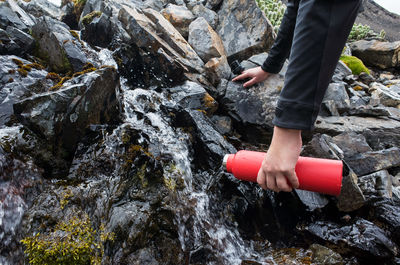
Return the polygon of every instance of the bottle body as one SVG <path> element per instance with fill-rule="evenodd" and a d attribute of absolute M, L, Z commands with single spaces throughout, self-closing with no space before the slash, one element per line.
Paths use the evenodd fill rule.
<path fill-rule="evenodd" d="M 296 165 L 295 171 L 299 181 L 299 189 L 318 192 L 321 193 L 338 196 L 341 190 L 343 163 L 339 160 L 324 159 L 305 157 L 300 157 Z M 238 179 L 253 182 L 257 182 L 257 174 L 267 153 L 241 150 L 235 154 L 225 155 L 224 162 L 227 171 L 231 173 Z"/>

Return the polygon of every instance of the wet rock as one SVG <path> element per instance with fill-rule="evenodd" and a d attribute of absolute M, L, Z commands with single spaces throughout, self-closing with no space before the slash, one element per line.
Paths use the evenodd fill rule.
<path fill-rule="evenodd" d="M 0 5 L 0 27 L 4 29 L 8 26 L 12 26 L 17 28 L 25 32 L 27 32 L 29 28 L 33 26 L 35 24 L 35 20 L 22 9 L 21 9 L 15 1 L 8 1 L 6 2 L 1 2 Z"/>
<path fill-rule="evenodd" d="M 365 202 L 365 198 L 361 190 L 357 185 L 358 179 L 356 174 L 344 163 L 343 175 L 341 192 L 338 198 L 337 202 L 337 206 L 340 211 L 346 212 L 350 212 L 358 209 L 362 207 Z M 315 134 L 312 139 L 303 149 L 301 155 L 306 156 L 323 158 L 332 159 L 338 160 L 343 158 L 346 153 L 337 145 L 335 143 L 333 139 L 327 135 Z M 324 198 L 322 194 L 318 194 L 319 197 L 317 201 L 323 202 L 325 197 Z M 324 205 L 321 202 L 320 205 Z"/>
<path fill-rule="evenodd" d="M 392 196 L 392 183 L 391 176 L 387 170 L 382 170 L 368 175 L 362 176 L 358 178 L 358 185 L 363 192 L 367 199 L 373 196 L 381 196 L 389 198 L 393 197 Z"/>
<path fill-rule="evenodd" d="M 376 81 L 374 77 L 371 75 L 367 73 L 363 72 L 359 74 L 358 79 L 359 80 L 365 84 L 370 85 L 368 84 L 372 84 L 371 83 Z"/>
<path fill-rule="evenodd" d="M 189 29 L 189 37 L 188 42 L 194 49 L 200 57 L 204 62 L 208 62 L 211 58 L 216 57 L 226 56 L 224 46 L 221 39 L 215 31 L 211 27 L 203 17 L 199 17 L 190 24 Z"/>
<path fill-rule="evenodd" d="M 78 24 L 78 20 L 77 16 L 75 12 L 74 3 L 72 2 L 68 2 L 68 3 L 64 5 L 61 9 L 62 14 L 61 12 L 60 20 L 64 23 L 68 25 L 71 29 L 78 30 L 79 28 Z M 49 16 L 51 15 L 46 15 Z"/>
<path fill-rule="evenodd" d="M 361 59 L 365 64 L 378 67 L 382 69 L 392 68 L 399 66 L 398 60 L 400 49 L 400 42 L 384 42 L 376 40 L 366 41 L 368 40 L 362 40 L 351 43 L 351 48 L 353 55 Z"/>
<path fill-rule="evenodd" d="M 377 107 L 366 105 L 368 106 L 361 106 L 356 108 L 352 108 L 346 111 L 346 113 L 347 115 L 364 117 L 387 117 L 391 115 L 390 111 L 387 108 L 383 107 Z"/>
<path fill-rule="evenodd" d="M 343 264 L 343 260 L 341 256 L 341 255 L 326 247 L 318 244 L 312 244 L 309 248 L 313 253 L 312 258 L 312 262 L 317 264 L 324 265 L 341 265 Z"/>
<path fill-rule="evenodd" d="M 383 259 L 391 258 L 397 255 L 398 251 L 398 246 L 389 239 L 388 235 L 385 231 L 373 224 L 373 223 L 363 219 L 358 219 L 352 224 L 343 226 L 330 222 L 318 221 L 308 226 L 306 230 L 318 238 L 327 242 L 332 248 L 340 253 L 352 254 L 357 256 L 362 260 L 367 260 L 373 258 Z"/>
<path fill-rule="evenodd" d="M 232 61 L 237 58 L 240 61 L 247 58 L 256 53 L 264 52 L 270 48 L 274 40 L 273 28 L 262 12 L 253 1 L 245 2 L 237 0 L 228 0 L 223 2 L 219 12 L 219 24 L 217 28 L 217 32 L 220 36 L 224 44 L 228 57 L 228 61 Z"/>
<path fill-rule="evenodd" d="M 32 66 L 31 62 L 15 56 L 0 56 L 0 65 L 2 66 L 0 69 L 0 87 L 3 87 L 0 91 L 0 128 L 7 124 L 11 123 L 16 119 L 14 118 L 13 104 L 22 99 L 29 97 L 34 94 L 45 92 L 51 85 L 51 81 L 46 79 L 47 71 L 28 66 Z M 29 72 L 22 69 L 23 65 L 27 69 L 31 69 Z"/>
<path fill-rule="evenodd" d="M 207 0 L 206 7 L 214 10 L 216 8 L 224 1 L 222 0 Z"/>
<path fill-rule="evenodd" d="M 28 13 L 32 15 L 37 18 L 44 17 L 42 16 L 47 16 L 60 20 L 63 15 L 63 10 L 61 6 L 57 6 L 57 5 L 50 1 L 42 0 L 32 0 L 30 1 L 18 1 L 18 2 L 22 9 L 23 9 Z M 73 8 L 73 2 L 72 4 L 71 2 L 72 6 Z M 75 16 L 75 21 L 76 19 L 76 14 Z"/>
<path fill-rule="evenodd" d="M 71 159 L 78 142 L 85 132 L 86 127 L 90 124 L 106 123 L 116 116 L 112 115 L 117 107 L 116 92 L 119 86 L 118 77 L 115 68 L 105 68 L 78 77 L 65 84 L 63 88 L 57 91 L 35 95 L 14 104 L 14 110 L 21 122 L 30 128 L 37 134 L 48 142 L 56 155 L 67 160 Z"/>
<path fill-rule="evenodd" d="M 210 96 L 202 86 L 195 82 L 187 81 L 182 85 L 174 87 L 168 89 L 170 96 L 179 106 L 183 108 L 187 108 L 195 110 L 203 110 L 209 114 L 213 113 L 217 110 L 218 106 L 217 102 Z"/>
<path fill-rule="evenodd" d="M 4 257 L 7 262 L 4 264 L 16 264 L 20 261 L 20 257 L 23 256 L 23 252 L 19 244 L 19 240 L 21 240 L 23 235 L 21 227 L 25 213 L 32 202 L 32 187 L 39 184 L 42 179 L 41 175 L 42 170 L 33 164 L 31 160 L 23 162 L 4 151 L 0 146 L 0 227 L 0 255 Z M 0 137 L 5 133 L 0 129 Z M 4 143 L 4 137 L 1 142 Z"/>
<path fill-rule="evenodd" d="M 232 131 L 232 121 L 229 117 L 225 116 L 213 115 L 211 118 L 211 119 L 219 132 L 224 135 L 226 134 L 230 134 Z"/>
<path fill-rule="evenodd" d="M 82 39 L 88 42 L 89 44 L 102 47 L 107 47 L 110 43 L 113 37 L 113 32 L 110 20 L 108 16 L 103 13 L 98 17 L 94 17 L 90 23 L 84 25 L 84 27 L 81 32 Z"/>
<path fill-rule="evenodd" d="M 161 14 L 176 28 L 185 39 L 187 39 L 189 35 L 189 26 L 191 22 L 195 19 L 195 17 L 191 11 L 185 6 L 176 5 L 172 4 L 168 4 L 166 8 L 161 11 Z"/>
<path fill-rule="evenodd" d="M 215 31 L 218 23 L 218 14 L 214 11 L 207 8 L 204 5 L 200 4 L 196 4 L 192 9 L 192 13 L 197 17 L 203 17 Z"/>
<path fill-rule="evenodd" d="M 368 174 L 393 167 L 396 167 L 400 165 L 400 149 L 395 147 L 392 148 L 378 151 L 371 151 L 362 153 L 349 157 L 345 158 L 345 160 L 354 171 L 356 174 L 360 176 Z"/>
<path fill-rule="evenodd" d="M 35 42 L 35 41 L 32 37 L 32 36 L 12 26 L 8 26 L 6 29 L 7 33 L 12 41 L 13 41 L 26 53 L 27 53 L 31 52 L 34 46 Z"/>
<path fill-rule="evenodd" d="M 350 100 L 348 95 L 346 91 L 345 85 L 342 83 L 330 83 L 325 94 L 323 101 L 324 103 L 328 101 L 333 101 L 336 107 L 339 112 L 343 112 L 347 110 L 348 109 L 350 104 Z"/>
<path fill-rule="evenodd" d="M 395 86 L 387 87 L 379 83 L 375 82 L 371 84 L 369 91 L 372 95 L 372 97 L 378 98 L 380 103 L 386 106 L 392 107 L 396 107 L 400 105 L 400 86 Z"/>
<path fill-rule="evenodd" d="M 184 110 L 176 114 L 175 122 L 177 126 L 188 127 L 192 126 L 194 130 L 192 134 L 195 138 L 194 142 L 195 162 L 199 167 L 207 167 L 207 165 L 212 168 L 217 168 L 221 166 L 221 162 L 225 154 L 236 153 L 236 149 L 229 143 L 223 137 L 214 126 L 211 120 L 200 111 L 192 110 Z"/>
<path fill-rule="evenodd" d="M 83 52 L 81 43 L 75 39 L 69 30 L 69 27 L 65 24 L 57 20 L 55 20 L 49 17 L 42 17 L 32 29 L 32 33 L 38 44 L 38 56 L 48 62 L 51 70 L 57 72 L 65 72 L 72 71 L 76 72 L 81 71 L 87 60 L 86 56 Z"/>
<path fill-rule="evenodd" d="M 329 202 L 329 200 L 324 196 L 318 193 L 314 192 L 307 191 L 301 190 L 295 190 L 295 191 L 302 203 L 306 206 L 309 211 L 315 211 L 313 210 L 324 208 Z"/>
<path fill-rule="evenodd" d="M 382 227 L 391 232 L 391 237 L 394 242 L 398 244 L 400 243 L 400 209 L 399 205 L 390 200 L 382 200 L 375 203 L 370 208 L 370 213 L 371 217 L 375 219 L 379 224 Z"/>
<path fill-rule="evenodd" d="M 208 79 L 215 87 L 217 87 L 222 79 L 229 79 L 231 75 L 231 69 L 228 64 L 226 56 L 222 56 L 218 58 L 213 58 L 208 61 L 205 66 L 206 75 Z"/>
<path fill-rule="evenodd" d="M 140 10 L 123 5 L 118 16 L 124 27 L 130 35 L 134 43 L 140 48 L 152 54 L 156 57 L 161 57 L 159 60 L 164 60 L 167 62 L 178 65 L 186 72 L 190 71 L 199 73 L 203 72 L 204 63 L 202 61 L 181 35 L 161 14 L 154 10 L 150 9 L 146 9 L 144 13 Z M 158 67 L 165 62 L 160 62 L 154 66 Z M 159 54 L 164 54 L 164 59 Z"/>

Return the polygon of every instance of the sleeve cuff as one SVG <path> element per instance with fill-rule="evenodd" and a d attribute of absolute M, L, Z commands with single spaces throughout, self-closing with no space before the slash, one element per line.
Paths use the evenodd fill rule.
<path fill-rule="evenodd" d="M 317 115 L 314 113 L 318 113 L 318 111 L 314 110 L 313 106 L 310 106 L 299 103 L 293 102 L 286 102 L 279 100 L 275 112 L 275 116 L 272 122 L 274 126 L 290 129 L 307 130 L 313 130 L 314 126 L 315 119 Z"/>

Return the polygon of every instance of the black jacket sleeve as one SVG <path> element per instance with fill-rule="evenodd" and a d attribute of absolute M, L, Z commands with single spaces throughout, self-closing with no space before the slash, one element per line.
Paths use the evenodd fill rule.
<path fill-rule="evenodd" d="M 265 71 L 271 73 L 279 73 L 285 61 L 289 56 L 292 43 L 297 14 L 299 5 L 299 1 L 289 0 L 287 6 L 287 8 L 283 17 L 277 36 L 273 45 L 269 52 L 268 56 L 261 67 Z"/>

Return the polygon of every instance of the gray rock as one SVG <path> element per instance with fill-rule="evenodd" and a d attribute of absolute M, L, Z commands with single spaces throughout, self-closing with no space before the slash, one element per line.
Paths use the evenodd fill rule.
<path fill-rule="evenodd" d="M 392 148 L 378 151 L 371 151 L 362 153 L 349 157 L 345 158 L 345 160 L 354 171 L 356 174 L 360 176 L 368 174 L 393 167 L 396 167 L 400 165 L 400 149 L 395 147 Z"/>
<path fill-rule="evenodd" d="M 196 18 L 194 14 L 185 6 L 176 5 L 172 4 L 168 4 L 166 8 L 161 11 L 161 14 L 178 30 L 185 39 L 187 39 L 189 35 L 189 26 L 192 21 Z"/>
<path fill-rule="evenodd" d="M 189 43 L 205 63 L 209 61 L 211 58 L 216 57 L 226 56 L 225 49 L 221 39 L 215 31 L 211 27 L 203 17 L 199 17 L 190 24 L 189 29 L 189 37 L 188 41 Z"/>
<path fill-rule="evenodd" d="M 393 197 L 392 196 L 392 182 L 391 177 L 387 170 L 382 170 L 368 175 L 362 176 L 358 178 L 358 185 L 367 199 L 373 196 L 381 196 L 389 198 Z"/>
<path fill-rule="evenodd" d="M 391 232 L 391 238 L 396 244 L 400 244 L 400 209 L 399 205 L 391 200 L 386 199 L 382 199 L 382 200 L 375 203 L 370 207 L 370 215 L 386 229 L 386 230 Z"/>
<path fill-rule="evenodd" d="M 156 11 L 148 8 L 145 13 L 135 8 L 132 8 L 126 5 L 123 5 L 118 16 L 123 25 L 125 30 L 129 33 L 132 40 L 138 47 L 148 51 L 155 56 L 159 56 L 160 50 L 167 57 L 164 61 L 171 61 L 175 64 L 182 66 L 185 72 L 191 71 L 199 73 L 203 72 L 203 68 L 204 64 L 195 52 L 181 35 L 161 14 Z"/>
<path fill-rule="evenodd" d="M 358 154 L 372 151 L 372 149 L 368 144 L 365 137 L 361 134 L 360 134 L 353 132 L 345 132 L 331 138 L 331 141 L 337 145 L 343 152 L 343 154 L 345 158 L 353 156 Z"/>
<path fill-rule="evenodd" d="M 323 208 L 329 203 L 329 201 L 324 195 L 314 192 L 302 190 L 295 190 L 296 193 L 301 201 L 307 208 L 307 210 L 312 211 Z"/>
<path fill-rule="evenodd" d="M 218 58 L 213 58 L 208 61 L 205 66 L 205 70 L 206 76 L 211 83 L 212 84 L 216 87 L 217 87 L 222 79 L 229 79 L 231 75 L 231 69 L 227 61 L 227 60 L 226 56 L 222 56 Z"/>
<path fill-rule="evenodd" d="M 0 87 L 3 87 L 0 91 L 0 128 L 6 124 L 13 121 L 13 104 L 18 101 L 31 96 L 37 93 L 45 92 L 52 84 L 50 80 L 45 79 L 47 72 L 43 70 L 39 70 L 33 67 L 30 71 L 26 71 L 26 76 L 20 74 L 22 73 L 19 67 L 13 60 L 17 60 L 24 65 L 29 65 L 31 62 L 15 56 L 0 56 L 0 65 L 2 66 L 0 69 Z M 18 72 L 19 69 L 21 72 Z"/>
<path fill-rule="evenodd" d="M 232 120 L 228 116 L 224 116 L 214 115 L 210 118 L 216 127 L 217 130 L 223 135 L 230 134 L 232 131 Z"/>
<path fill-rule="evenodd" d="M 397 67 L 399 66 L 399 63 L 400 41 L 394 42 L 383 42 L 376 40 L 366 41 L 368 40 L 362 40 L 351 43 L 351 47 L 353 55 L 361 59 L 365 64 L 378 67 L 382 69 Z"/>
<path fill-rule="evenodd" d="M 170 98 L 178 105 L 183 108 L 187 108 L 195 110 L 203 110 L 210 114 L 216 111 L 218 105 L 216 101 L 210 96 L 202 86 L 196 83 L 190 81 L 186 81 L 184 84 L 174 87 L 167 89 L 170 94 Z"/>
<path fill-rule="evenodd" d="M 315 131 L 317 132 L 330 134 L 334 135 L 339 134 L 343 132 L 347 132 L 352 131 L 356 133 L 362 133 L 368 130 L 374 131 L 387 132 L 395 131 L 400 129 L 400 122 L 394 120 L 382 118 L 363 117 L 351 116 L 346 116 L 344 117 L 318 117 L 315 126 Z M 377 132 L 376 135 L 380 135 Z"/>
<path fill-rule="evenodd" d="M 21 7 L 23 10 L 37 18 L 45 16 L 48 16 L 58 20 L 60 20 L 63 14 L 63 12 L 61 8 L 50 1 L 44 0 L 31 0 L 29 1 L 18 1 L 18 3 Z M 75 19 L 76 21 L 76 17 L 75 15 Z"/>
<path fill-rule="evenodd" d="M 370 85 L 370 87 L 369 91 L 372 95 L 372 97 L 379 99 L 379 103 L 380 103 L 386 106 L 392 107 L 396 107 L 400 105 L 400 86 L 393 85 L 395 86 L 388 87 L 376 82 L 375 82 Z"/>
<path fill-rule="evenodd" d="M 192 13 L 197 17 L 203 17 L 215 31 L 218 23 L 218 14 L 214 11 L 207 8 L 203 5 L 201 4 L 197 4 L 199 5 L 195 5 L 192 9 Z"/>
<path fill-rule="evenodd" d="M 92 45 L 103 47 L 107 47 L 110 43 L 113 37 L 112 25 L 109 17 L 103 13 L 99 17 L 95 17 L 89 24 L 85 25 L 81 33 L 82 39 Z"/>
<path fill-rule="evenodd" d="M 325 265 L 341 265 L 343 264 L 343 260 L 340 254 L 339 254 L 328 248 L 318 244 L 313 244 L 308 248 L 313 252 L 312 255 L 312 262 L 316 264 Z"/>
<path fill-rule="evenodd" d="M 202 143 L 194 146 L 196 155 L 194 163 L 202 167 L 220 168 L 221 162 L 225 154 L 229 154 L 236 153 L 236 149 L 229 143 L 225 139 L 217 130 L 211 120 L 200 111 L 194 110 L 184 110 L 176 114 L 176 121 L 178 126 L 186 126 L 184 127 L 192 126 L 194 129 L 194 135 L 197 143 Z"/>
<path fill-rule="evenodd" d="M 387 108 L 383 107 L 376 107 L 368 105 L 366 106 L 361 106 L 357 108 L 353 107 L 345 112 L 347 115 L 365 117 L 387 117 L 391 116 L 391 113 Z"/>
<path fill-rule="evenodd" d="M 332 101 L 335 103 L 336 107 L 339 112 L 343 112 L 347 110 L 348 109 L 350 104 L 350 100 L 348 95 L 346 91 L 345 85 L 342 83 L 330 83 L 328 87 L 324 97 L 323 102 Z"/>
<path fill-rule="evenodd" d="M 64 87 L 57 91 L 35 95 L 14 104 L 14 110 L 21 122 L 33 130 L 34 132 L 47 141 L 52 148 L 54 153 L 66 159 L 70 158 L 74 153 L 77 143 L 84 134 L 86 128 L 91 124 L 97 124 L 108 122 L 112 117 L 113 113 L 117 107 L 116 92 L 119 86 L 118 75 L 114 68 L 105 68 L 77 77 L 64 84 Z"/>
<path fill-rule="evenodd" d="M 7 1 L 7 3 L 0 3 L 0 24 L 1 28 L 5 29 L 8 26 L 13 26 L 24 31 L 27 31 L 28 29 L 27 25 L 23 22 L 15 12 L 11 9 Z"/>
<path fill-rule="evenodd" d="M 339 60 L 337 65 L 335 69 L 334 76 L 333 74 L 332 81 L 334 82 L 338 82 L 343 81 L 343 79 L 347 76 L 352 75 L 352 72 L 350 68 L 340 60 Z"/>
<path fill-rule="evenodd" d="M 228 57 L 228 61 L 232 61 L 237 58 L 240 61 L 249 57 L 254 54 L 267 51 L 272 45 L 275 37 L 273 32 L 273 28 L 263 13 L 254 1 L 224 0 L 218 13 L 219 17 L 219 24 L 217 28 L 217 31 L 223 41 Z"/>
<path fill-rule="evenodd" d="M 86 55 L 82 52 L 82 46 L 79 41 L 76 40 L 70 32 L 68 26 L 61 22 L 48 17 L 42 17 L 39 21 L 32 29 L 32 33 L 38 44 L 38 55 L 43 59 L 48 62 L 52 71 L 65 73 L 69 71 L 77 72 L 82 70 L 87 61 Z"/>
<path fill-rule="evenodd" d="M 21 47 L 22 50 L 27 53 L 31 52 L 34 47 L 35 43 L 35 42 L 34 38 L 30 35 L 12 26 L 7 26 L 6 31 L 10 38 L 12 40 Z"/>
<path fill-rule="evenodd" d="M 342 245 L 342 247 L 338 247 L 337 251 L 352 251 L 352 255 L 364 258 L 370 257 L 371 258 L 391 258 L 397 255 L 398 251 L 398 246 L 390 240 L 386 232 L 369 221 L 362 219 L 357 219 L 354 224 L 342 226 L 331 222 L 318 221 L 308 226 L 306 230 L 320 239 L 337 246 Z"/>
<path fill-rule="evenodd" d="M 229 81 L 226 87 L 225 96 L 222 98 L 221 103 L 222 107 L 227 111 L 234 121 L 243 124 L 242 128 L 243 132 L 249 136 L 249 139 L 256 141 L 268 136 L 273 127 L 272 122 L 279 93 L 283 87 L 284 81 L 284 77 L 286 70 L 286 66 L 284 66 L 279 74 L 271 75 L 267 80 L 247 89 L 243 88 L 243 82 L 235 82 Z M 253 130 L 257 127 L 257 132 Z"/>

